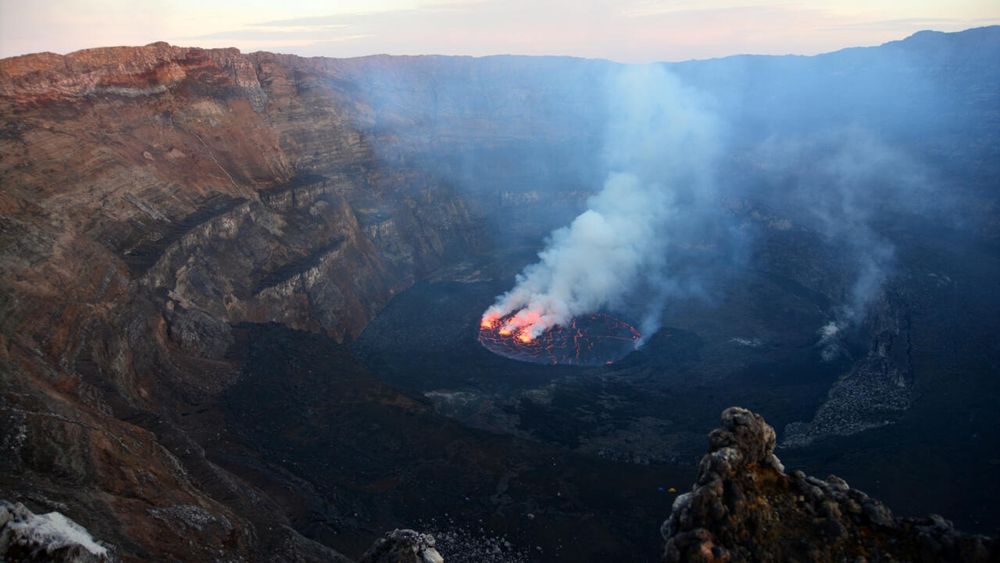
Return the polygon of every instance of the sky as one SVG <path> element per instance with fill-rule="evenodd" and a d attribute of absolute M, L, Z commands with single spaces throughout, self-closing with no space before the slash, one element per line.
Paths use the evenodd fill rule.
<path fill-rule="evenodd" d="M 179 46 L 236 47 L 245 52 L 261 50 L 310 56 L 352 57 L 373 54 L 440 54 L 477 56 L 499 54 L 566 55 L 630 62 L 674 61 L 740 54 L 814 54 L 853 46 L 876 45 L 926 29 L 953 31 L 1000 23 L 1000 0 L 832 0 L 796 1 L 758 0 L 357 0 L 0 0 L 0 57 L 45 51 L 60 53 L 99 46 L 140 45 L 162 40 Z"/>

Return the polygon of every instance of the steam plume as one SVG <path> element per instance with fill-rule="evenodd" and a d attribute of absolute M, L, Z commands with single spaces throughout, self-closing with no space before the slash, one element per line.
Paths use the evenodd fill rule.
<path fill-rule="evenodd" d="M 806 223 L 836 249 L 843 262 L 849 284 L 832 312 L 833 318 L 819 329 L 821 353 L 824 360 L 831 360 L 842 352 L 840 339 L 843 329 L 860 322 L 893 273 L 896 250 L 894 243 L 876 229 L 876 219 L 891 210 L 919 213 L 930 199 L 927 194 L 928 184 L 925 171 L 904 153 L 884 143 L 870 132 L 856 128 L 845 128 L 826 132 L 812 138 L 778 142 L 771 140 L 765 144 L 766 160 L 781 163 L 785 170 L 775 170 L 775 177 L 785 176 L 783 198 L 797 209 L 796 218 Z M 932 199 L 940 209 L 946 205 L 943 197 Z"/>
<path fill-rule="evenodd" d="M 517 312 L 505 322 L 503 329 L 531 340 L 556 325 L 563 325 L 576 316 L 619 306 L 624 296 L 641 285 L 654 290 L 643 325 L 646 330 L 655 325 L 664 297 L 685 284 L 671 278 L 665 270 L 672 243 L 714 198 L 709 166 L 717 149 L 715 120 L 702 108 L 697 95 L 658 66 L 623 67 L 609 82 L 608 99 L 610 117 L 605 137 L 604 156 L 608 173 L 601 191 L 588 200 L 586 209 L 567 226 L 552 232 L 537 262 L 525 268 L 516 278 L 515 287 L 499 297 L 483 316 L 484 327 Z"/>

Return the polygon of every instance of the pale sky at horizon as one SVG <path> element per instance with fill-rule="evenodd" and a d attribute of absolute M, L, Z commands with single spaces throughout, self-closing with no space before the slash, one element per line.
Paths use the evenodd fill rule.
<path fill-rule="evenodd" d="M 406 54 L 490 55 L 495 54 L 562 55 L 611 59 L 624 62 L 673 61 L 741 54 L 814 54 L 853 46 L 876 45 L 926 29 L 953 31 L 1000 23 L 1000 3 L 996 0 L 912 1 L 868 0 L 822 1 L 654 0 L 397 0 L 363 1 L 159 0 L 0 0 L 0 57 L 44 51 L 63 53 L 99 46 L 141 45 L 160 40 L 181 46 L 236 47 L 245 52 L 261 50 L 310 56 L 347 57 L 381 53 Z"/>

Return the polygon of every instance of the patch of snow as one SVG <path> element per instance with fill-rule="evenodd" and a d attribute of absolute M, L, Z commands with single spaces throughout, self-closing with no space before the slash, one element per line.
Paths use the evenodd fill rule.
<path fill-rule="evenodd" d="M 107 549 L 96 542 L 86 529 L 61 513 L 55 512 L 39 515 L 34 514 L 19 504 L 14 506 L 13 516 L 6 526 L 9 531 L 19 538 L 18 542 L 35 544 L 49 553 L 65 547 L 79 546 L 96 556 L 107 556 Z"/>

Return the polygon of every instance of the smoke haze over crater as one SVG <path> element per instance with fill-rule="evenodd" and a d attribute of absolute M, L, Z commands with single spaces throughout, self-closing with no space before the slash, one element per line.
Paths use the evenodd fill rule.
<path fill-rule="evenodd" d="M 839 334 L 842 329 L 862 321 L 871 303 L 876 300 L 897 267 L 896 245 L 891 238 L 879 230 L 878 223 L 896 214 L 923 215 L 936 214 L 939 221 L 953 221 L 952 201 L 948 194 L 933 190 L 927 169 L 900 149 L 891 146 L 870 131 L 859 127 L 844 127 L 803 138 L 768 139 L 755 150 L 757 160 L 774 163 L 768 175 L 771 184 L 779 188 L 770 197 L 771 201 L 781 200 L 786 212 L 800 224 L 819 235 L 843 264 L 845 285 L 834 301 L 829 322 L 818 330 L 824 358 L 831 359 L 839 352 Z"/>
<path fill-rule="evenodd" d="M 523 311 L 510 330 L 532 325 L 530 336 L 586 312 L 605 310 L 637 322 L 647 339 L 659 326 L 659 316 L 697 296 L 719 302 L 749 268 L 782 276 L 824 296 L 823 317 L 809 331 L 831 323 L 836 330 L 862 322 L 871 303 L 906 264 L 898 257 L 902 231 L 957 228 L 956 236 L 997 232 L 990 210 L 989 179 L 997 161 L 961 147 L 989 147 L 996 130 L 989 122 L 971 120 L 963 103 L 995 108 L 993 90 L 958 91 L 960 82 L 937 79 L 954 69 L 937 47 L 947 35 L 928 32 L 874 50 L 849 50 L 816 57 L 741 57 L 668 65 L 620 65 L 603 61 L 556 58 L 491 57 L 484 59 L 417 58 L 398 66 L 349 61 L 338 71 L 363 91 L 366 109 L 355 114 L 359 128 L 372 136 L 375 155 L 387 164 L 413 163 L 464 201 L 486 240 L 484 250 L 541 249 L 537 261 L 525 268 L 485 314 L 487 323 Z M 990 30 L 971 30 L 960 37 L 971 53 L 990 50 Z M 791 240 L 817 247 L 800 255 L 788 255 Z M 966 63 L 978 69 L 989 61 L 972 58 Z M 968 173 L 973 181 L 949 181 Z"/>
<path fill-rule="evenodd" d="M 713 208 L 716 197 L 712 169 L 719 147 L 719 121 L 703 107 L 703 97 L 683 85 L 660 66 L 647 65 L 622 67 L 607 81 L 608 121 L 602 154 L 607 174 L 601 191 L 587 200 L 587 209 L 565 227 L 553 231 L 537 261 L 516 277 L 515 286 L 483 314 L 487 324 L 516 312 L 506 323 L 507 330 L 523 332 L 533 338 L 554 326 L 566 324 L 573 317 L 601 310 L 618 308 L 626 295 L 640 287 L 651 289 L 642 327 L 647 331 L 654 328 L 665 295 L 686 291 L 691 281 L 671 275 L 668 267 L 671 250 L 676 241 L 696 230 Z"/>

